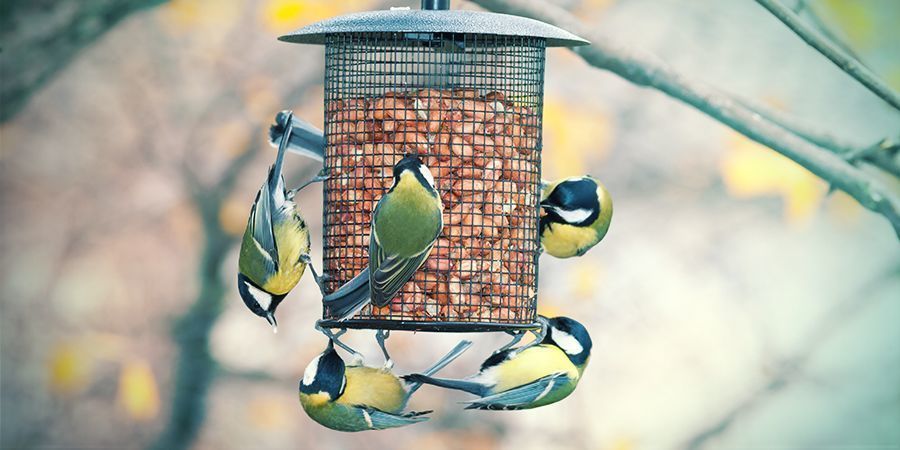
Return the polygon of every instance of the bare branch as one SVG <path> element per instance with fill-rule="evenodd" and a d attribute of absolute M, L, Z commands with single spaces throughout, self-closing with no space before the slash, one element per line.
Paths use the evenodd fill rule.
<path fill-rule="evenodd" d="M 820 32 L 804 23 L 796 13 L 776 0 L 756 0 L 759 4 L 765 8 L 808 44 L 830 60 L 846 73 L 854 78 L 896 109 L 900 110 L 900 96 L 896 93 L 885 83 L 858 61 L 847 53 Z"/>
<path fill-rule="evenodd" d="M 727 432 L 735 422 L 755 410 L 763 402 L 787 387 L 795 380 L 809 360 L 827 343 L 828 339 L 837 334 L 845 327 L 852 324 L 854 319 L 880 301 L 884 300 L 885 296 L 874 295 L 878 289 L 882 289 L 885 282 L 891 282 L 900 272 L 896 266 L 894 268 L 876 277 L 862 286 L 859 293 L 842 300 L 827 312 L 822 320 L 815 324 L 797 351 L 779 364 L 774 374 L 757 390 L 722 415 L 722 417 L 688 439 L 683 447 L 687 450 L 698 450 L 704 447 L 710 440 Z"/>
<path fill-rule="evenodd" d="M 767 146 L 793 160 L 837 188 L 845 191 L 865 207 L 886 217 L 900 237 L 900 201 L 884 186 L 868 174 L 836 155 L 812 144 L 758 114 L 717 89 L 703 83 L 691 80 L 670 68 L 653 56 L 619 46 L 594 33 L 568 12 L 549 3 L 524 0 L 473 0 L 478 4 L 493 11 L 530 17 L 559 26 L 592 41 L 592 46 L 576 47 L 574 51 L 592 66 L 612 72 L 637 85 L 655 88 L 674 98 L 686 103 L 753 140 Z"/>

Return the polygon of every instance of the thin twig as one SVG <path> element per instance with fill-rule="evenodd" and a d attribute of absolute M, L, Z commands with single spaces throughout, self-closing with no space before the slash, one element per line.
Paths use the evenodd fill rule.
<path fill-rule="evenodd" d="M 690 105 L 753 140 L 773 149 L 798 163 L 819 177 L 852 196 L 863 206 L 886 217 L 900 238 L 900 200 L 877 180 L 834 153 L 818 147 L 766 119 L 713 87 L 690 79 L 670 68 L 653 56 L 616 45 L 589 29 L 570 13 L 550 3 L 524 0 L 473 0 L 478 4 L 490 10 L 529 17 L 556 25 L 590 40 L 593 45 L 574 48 L 574 52 L 592 66 L 612 72 L 635 84 L 654 88 Z"/>
<path fill-rule="evenodd" d="M 900 96 L 868 69 L 817 30 L 805 24 L 796 13 L 776 0 L 755 0 L 808 44 L 834 63 L 846 73 L 854 78 L 866 87 L 872 92 L 900 111 Z"/>
<path fill-rule="evenodd" d="M 803 342 L 793 354 L 779 364 L 772 376 L 750 395 L 735 405 L 714 422 L 689 438 L 683 446 L 686 450 L 700 450 L 713 439 L 724 434 L 740 419 L 758 408 L 761 403 L 789 386 L 798 376 L 807 364 L 827 342 L 829 338 L 839 333 L 843 328 L 852 324 L 854 319 L 881 301 L 885 300 L 885 296 L 872 295 L 887 282 L 894 280 L 900 271 L 895 267 L 863 285 L 859 290 L 859 294 L 850 296 L 842 300 L 825 314 L 824 318 L 814 325 Z"/>

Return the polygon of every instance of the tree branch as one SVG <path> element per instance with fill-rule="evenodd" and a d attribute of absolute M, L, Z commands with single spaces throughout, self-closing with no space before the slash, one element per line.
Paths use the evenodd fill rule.
<path fill-rule="evenodd" d="M 573 50 L 592 66 L 612 72 L 637 85 L 655 88 L 674 98 L 686 103 L 753 140 L 773 149 L 803 166 L 811 172 L 852 196 L 863 206 L 886 217 L 900 238 L 900 201 L 884 186 L 868 174 L 836 155 L 812 144 L 758 114 L 717 89 L 702 83 L 691 80 L 668 67 L 653 56 L 624 48 L 608 41 L 590 30 L 565 10 L 547 3 L 524 0 L 473 0 L 478 4 L 490 10 L 529 17 L 559 26 L 592 41 L 591 46 L 577 47 Z"/>
<path fill-rule="evenodd" d="M 128 15 L 140 9 L 154 6 L 166 0 L 96 0 L 81 2 L 54 2 L 26 0 L 7 0 L 0 5 L 0 40 L 3 44 L 0 56 L 0 123 L 10 119 L 26 104 L 29 98 L 72 61 L 79 51 L 88 46 Z"/>
<path fill-rule="evenodd" d="M 796 13 L 776 0 L 756 0 L 759 4 L 765 8 L 808 44 L 839 67 L 843 71 L 854 78 L 878 96 L 898 110 L 900 110 L 900 96 L 896 93 L 873 73 L 855 59 L 843 51 L 820 32 L 804 23 Z"/>
<path fill-rule="evenodd" d="M 864 284 L 857 295 L 853 295 L 842 300 L 834 307 L 826 313 L 823 319 L 814 325 L 797 351 L 778 365 L 777 370 L 760 388 L 726 412 L 722 417 L 689 438 L 683 446 L 687 450 L 700 450 L 711 440 L 727 432 L 736 421 L 755 410 L 763 402 L 789 386 L 799 375 L 804 367 L 824 345 L 830 338 L 852 323 L 855 318 L 886 297 L 874 295 L 884 283 L 892 281 L 900 272 L 900 268 L 895 267 Z"/>

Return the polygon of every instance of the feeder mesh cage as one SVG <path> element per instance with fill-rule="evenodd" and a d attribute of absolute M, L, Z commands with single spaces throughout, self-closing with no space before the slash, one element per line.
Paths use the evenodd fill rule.
<path fill-rule="evenodd" d="M 383 33 L 334 33 L 325 39 L 325 168 L 330 177 L 324 185 L 324 269 L 329 277 L 325 291 L 332 292 L 367 267 L 372 210 L 393 184 L 393 166 L 407 154 L 417 154 L 430 169 L 444 207 L 444 228 L 426 262 L 386 307 L 365 306 L 353 319 L 339 323 L 346 327 L 431 330 L 479 331 L 533 326 L 535 322 L 539 240 L 539 210 L 541 170 L 541 128 L 545 42 L 543 38 L 451 33 Z M 326 307 L 322 319 L 332 320 Z"/>

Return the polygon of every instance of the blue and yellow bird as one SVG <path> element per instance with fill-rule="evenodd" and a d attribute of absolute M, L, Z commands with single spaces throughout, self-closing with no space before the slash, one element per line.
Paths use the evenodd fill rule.
<path fill-rule="evenodd" d="M 403 377 L 408 381 L 420 382 L 450 389 L 461 390 L 480 397 L 468 402 L 466 409 L 507 410 L 531 409 L 560 401 L 574 391 L 588 363 L 592 346 L 591 338 L 582 324 L 565 316 L 548 319 L 540 318 L 546 322 L 547 330 L 543 339 L 537 343 L 500 351 L 485 360 L 478 374 L 463 380 L 433 378 L 428 374 L 414 374 Z"/>
<path fill-rule="evenodd" d="M 410 155 L 399 161 L 393 169 L 393 184 L 389 191 L 380 199 L 372 215 L 368 267 L 346 284 L 325 297 L 323 301 L 331 316 L 340 319 L 345 319 L 353 315 L 370 301 L 377 306 L 382 307 L 390 303 L 394 296 L 425 262 L 443 228 L 443 204 L 430 171 L 418 156 Z"/>
<path fill-rule="evenodd" d="M 311 182 L 320 181 L 325 177 L 319 176 L 295 190 L 290 191 L 286 189 L 282 171 L 283 160 L 291 132 L 290 117 L 288 113 L 287 120 L 288 127 L 282 137 L 275 163 L 270 167 L 267 179 L 260 189 L 252 206 L 246 229 L 242 239 L 239 257 L 238 290 L 243 301 L 253 313 L 266 319 L 273 327 L 277 327 L 275 316 L 276 309 L 289 292 L 296 286 L 308 265 L 321 289 L 321 280 L 310 264 L 310 236 L 308 228 L 293 200 L 294 194 Z"/>
<path fill-rule="evenodd" d="M 567 178 L 559 181 L 542 183 L 542 198 L 540 204 L 544 213 L 540 220 L 540 232 L 542 247 L 545 252 L 557 258 L 566 258 L 583 255 L 602 240 L 607 233 L 612 219 L 613 207 L 611 195 L 599 180 L 589 176 L 581 176 Z"/>
<path fill-rule="evenodd" d="M 310 418 L 328 428 L 349 432 L 386 429 L 409 425 L 428 420 L 426 415 L 432 411 L 403 412 L 412 394 L 421 386 L 420 382 L 403 380 L 392 373 L 388 367 L 377 368 L 360 365 L 346 365 L 334 348 L 334 341 L 330 339 L 327 348 L 307 366 L 299 386 L 299 401 Z M 461 341 L 457 346 L 423 373 L 430 375 L 439 371 L 459 356 L 471 346 L 471 341 Z"/>

